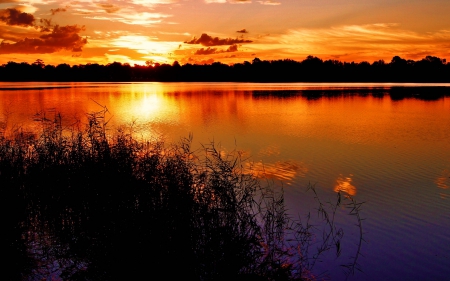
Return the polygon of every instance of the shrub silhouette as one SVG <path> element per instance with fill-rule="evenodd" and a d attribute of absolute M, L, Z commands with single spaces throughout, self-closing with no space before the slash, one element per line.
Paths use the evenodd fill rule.
<path fill-rule="evenodd" d="M 238 152 L 224 155 L 212 142 L 199 151 L 191 151 L 191 138 L 184 139 L 179 144 L 166 146 L 160 141 L 137 141 L 126 129 L 120 129 L 112 136 L 107 135 L 106 109 L 88 114 L 88 122 L 84 130 L 67 131 L 61 127 L 61 116 L 56 115 L 50 120 L 42 116 L 35 116 L 42 126 L 42 133 L 38 136 L 18 130 L 9 137 L 3 132 L 0 142 L 0 189 L 3 206 L 9 206 L 2 214 L 10 214 L 7 225 L 8 238 L 2 242 L 9 246 L 7 253 L 11 257 L 4 273 L 8 280 L 39 279 L 51 276 L 65 280 L 128 280 L 164 276 L 171 279 L 211 280 L 314 280 L 313 266 L 323 252 L 336 247 L 339 254 L 343 232 L 335 226 L 334 219 L 320 201 L 319 213 L 324 217 L 326 238 L 318 245 L 316 254 L 308 253 L 313 241 L 312 225 L 291 219 L 286 212 L 282 192 L 258 179 L 246 170 Z M 338 205 L 346 199 L 362 230 L 357 204 L 352 198 L 339 195 L 338 202 L 330 211 L 335 212 Z M 350 274 L 357 268 L 358 249 L 355 258 L 347 267 Z"/>

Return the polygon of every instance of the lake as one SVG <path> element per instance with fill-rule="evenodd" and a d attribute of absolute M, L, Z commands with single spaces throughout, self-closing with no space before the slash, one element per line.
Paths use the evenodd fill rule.
<path fill-rule="evenodd" d="M 286 205 L 291 216 L 303 218 L 311 211 L 311 217 L 316 217 L 317 204 L 312 193 L 306 191 L 309 184 L 314 185 L 323 202 L 336 200 L 336 190 L 342 190 L 362 204 L 360 214 L 363 219 L 364 242 L 358 262 L 362 271 L 350 276 L 348 280 L 448 280 L 450 270 L 450 84 L 310 83 L 106 83 L 42 83 L 38 82 L 16 83 L 0 82 L 0 122 L 2 134 L 9 135 L 18 130 L 35 132 L 40 130 L 40 123 L 32 120 L 38 117 L 51 119 L 56 114 L 62 114 L 63 126 L 68 129 L 85 126 L 86 113 L 106 110 L 111 134 L 119 126 L 131 128 L 138 139 L 162 139 L 168 143 L 178 142 L 182 138 L 193 135 L 192 147 L 196 149 L 212 142 L 225 153 L 238 150 L 263 178 L 284 189 Z M 343 270 L 339 265 L 352 257 L 357 249 L 358 233 L 353 216 L 346 216 L 343 208 L 337 221 L 344 231 L 343 257 L 338 260 L 328 257 L 316 265 L 317 274 L 326 271 L 332 280 L 344 279 Z"/>

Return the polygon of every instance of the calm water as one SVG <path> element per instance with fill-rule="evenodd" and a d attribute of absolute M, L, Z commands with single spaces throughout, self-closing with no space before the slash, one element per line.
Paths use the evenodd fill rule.
<path fill-rule="evenodd" d="M 349 280 L 448 280 L 450 273 L 450 103 L 449 88 L 433 87 L 417 84 L 304 84 L 170 83 L 0 83 L 0 124 L 7 135 L 18 129 L 28 131 L 39 130 L 39 124 L 33 121 L 33 116 L 38 113 L 50 118 L 57 112 L 62 114 L 66 128 L 82 126 L 87 112 L 99 111 L 105 106 L 109 111 L 111 129 L 118 126 L 132 126 L 138 138 L 163 138 L 170 143 L 192 134 L 194 147 L 199 148 L 203 144 L 213 142 L 225 152 L 240 150 L 258 170 L 265 170 L 265 176 L 284 188 L 288 208 L 291 215 L 303 217 L 316 206 L 312 194 L 304 191 L 309 183 L 314 184 L 325 201 L 334 199 L 335 191 L 340 188 L 353 195 L 357 202 L 365 202 L 361 211 L 365 241 L 359 263 L 363 272 L 358 272 Z M 352 216 L 342 216 L 337 219 L 344 230 L 347 241 L 343 246 L 344 257 L 337 261 L 328 258 L 316 267 L 318 272 L 328 269 L 332 280 L 342 280 L 343 274 L 339 264 L 349 259 L 356 249 L 357 230 Z M 450 87 L 449 84 L 429 85 Z"/>

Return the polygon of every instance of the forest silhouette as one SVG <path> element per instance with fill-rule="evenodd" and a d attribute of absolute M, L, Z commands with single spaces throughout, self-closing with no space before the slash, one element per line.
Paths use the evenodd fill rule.
<path fill-rule="evenodd" d="M 25 62 L 19 63 L 11 61 L 0 66 L 0 81 L 78 81 L 101 82 L 151 81 L 172 82 L 427 82 L 450 82 L 450 62 L 435 56 L 429 56 L 417 61 L 404 59 L 395 55 L 389 63 L 381 60 L 370 63 L 366 61 L 360 62 L 342 62 L 338 60 L 323 60 L 314 56 L 309 56 L 301 62 L 289 59 L 267 61 L 255 57 L 251 62 L 247 61 L 230 65 L 219 62 L 204 65 L 188 64 L 181 65 L 177 60 L 172 64 L 161 64 L 147 61 L 146 65 L 131 65 L 127 63 L 114 62 L 104 65 L 94 63 L 71 65 L 65 63 L 57 65 L 46 65 L 40 58 L 31 64 Z"/>

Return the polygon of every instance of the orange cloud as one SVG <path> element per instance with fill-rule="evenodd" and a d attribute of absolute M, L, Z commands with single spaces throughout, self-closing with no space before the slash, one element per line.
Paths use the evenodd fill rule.
<path fill-rule="evenodd" d="M 187 64 L 185 63 L 200 65 L 210 64 L 214 63 L 215 60 L 211 58 L 202 60 L 200 58 L 200 60 L 193 58 L 190 57 L 186 59 L 184 58 L 183 58 L 179 61 L 183 64 Z"/>
<path fill-rule="evenodd" d="M 209 47 L 205 49 L 203 48 L 200 49 L 195 52 L 195 55 L 206 55 L 213 54 L 217 52 L 217 48 L 213 48 Z"/>
<path fill-rule="evenodd" d="M 208 4 L 214 3 L 218 3 L 225 4 L 223 3 L 238 4 L 250 4 L 253 2 L 250 0 L 203 0 Z M 281 3 L 276 1 L 270 0 L 267 0 L 263 1 L 256 1 L 259 3 L 263 5 L 280 5 Z"/>
<path fill-rule="evenodd" d="M 250 0 L 205 0 L 205 3 L 209 4 L 212 3 L 223 3 L 240 4 L 249 4 L 253 2 Z"/>
<path fill-rule="evenodd" d="M 218 50 L 217 48 L 213 48 L 209 47 L 205 49 L 206 48 L 202 48 L 198 50 L 193 54 L 198 55 L 207 55 L 221 53 L 230 52 L 234 52 L 238 51 L 238 46 L 235 44 L 232 45 L 228 47 L 227 50 Z"/>
<path fill-rule="evenodd" d="M 21 1 L 17 0 L 0 0 L 0 4 L 13 3 L 17 3 Z"/>
<path fill-rule="evenodd" d="M 64 8 L 59 8 L 55 9 L 52 9 L 50 10 L 52 15 L 56 15 L 55 14 L 60 12 L 64 12 L 68 11 Z"/>
<path fill-rule="evenodd" d="M 249 0 L 229 0 L 229 3 L 233 3 L 244 4 L 250 3 L 253 1 Z"/>
<path fill-rule="evenodd" d="M 80 32 L 85 30 L 84 26 L 70 25 L 60 27 L 57 24 L 50 33 L 42 35 L 38 38 L 29 39 L 28 38 L 12 43 L 0 42 L 0 54 L 18 53 L 25 54 L 33 54 L 40 53 L 40 54 L 56 52 L 62 50 L 70 50 L 73 52 L 81 52 L 84 45 L 87 44 L 87 39 L 83 38 L 79 35 Z"/>
<path fill-rule="evenodd" d="M 103 9 L 108 13 L 114 13 L 120 10 L 120 7 L 116 6 L 112 4 L 100 3 L 101 4 L 96 4 Z"/>
<path fill-rule="evenodd" d="M 264 1 L 258 1 L 260 4 L 265 5 L 279 5 L 282 3 L 275 1 L 271 0 L 268 0 Z"/>
<path fill-rule="evenodd" d="M 281 57 L 288 57 L 297 60 L 302 59 L 308 55 L 313 54 L 323 59 L 335 59 L 347 61 L 371 61 L 380 59 L 389 60 L 395 55 L 409 59 L 420 59 L 431 53 L 440 57 L 448 57 L 448 46 L 450 46 L 450 33 L 447 29 L 432 33 L 420 33 L 409 30 L 401 29 L 399 24 L 385 23 L 378 24 L 354 25 L 335 26 L 330 28 L 314 29 L 291 29 L 284 34 L 267 36 L 259 39 L 257 44 L 251 44 L 252 50 L 266 59 L 275 59 Z"/>
<path fill-rule="evenodd" d="M 229 47 L 226 51 L 227 52 L 234 52 L 238 51 L 238 46 L 235 44 L 230 46 Z"/>
<path fill-rule="evenodd" d="M 189 44 L 200 44 L 204 46 L 213 46 L 228 45 L 232 45 L 242 43 L 250 43 L 254 41 L 249 40 L 235 38 L 237 39 L 234 39 L 230 38 L 220 39 L 218 37 L 214 37 L 210 36 L 205 33 L 203 33 L 198 40 L 195 36 L 192 40 L 184 42 L 184 43 Z"/>
<path fill-rule="evenodd" d="M 247 33 L 249 32 L 245 29 L 242 29 L 235 32 L 239 33 Z"/>
<path fill-rule="evenodd" d="M 15 8 L 8 8 L 6 9 L 1 9 L 0 12 L 0 21 L 2 21 L 11 26 L 33 26 L 34 24 L 35 19 L 33 15 L 28 13 L 23 12 Z"/>
<path fill-rule="evenodd" d="M 121 9 L 123 11 L 118 15 L 113 18 L 109 16 L 87 16 L 86 18 L 97 20 L 101 20 L 115 22 L 119 22 L 131 25 L 148 26 L 162 22 L 162 19 L 169 17 L 170 15 L 163 14 L 159 13 L 151 13 L 145 12 L 139 13 Z M 108 14 L 114 13 L 114 8 L 111 7 Z"/>

